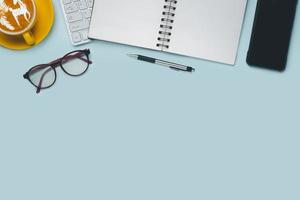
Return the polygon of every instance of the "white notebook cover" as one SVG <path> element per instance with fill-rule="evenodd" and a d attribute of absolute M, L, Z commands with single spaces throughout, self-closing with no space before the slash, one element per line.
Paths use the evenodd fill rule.
<path fill-rule="evenodd" d="M 170 37 L 169 48 L 164 50 L 166 52 L 174 53 L 229 64 L 234 64 L 235 62 L 247 0 L 177 0 L 175 14 Z M 164 11 L 165 0 L 95 0 L 90 29 L 89 34 L 90 38 L 136 46 L 157 50 L 163 49 L 157 46 L 159 34 L 163 10 Z"/>

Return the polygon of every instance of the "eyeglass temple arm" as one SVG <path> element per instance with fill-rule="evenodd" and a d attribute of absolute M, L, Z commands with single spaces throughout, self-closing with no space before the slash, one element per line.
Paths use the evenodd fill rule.
<path fill-rule="evenodd" d="M 50 68 L 46 70 L 42 75 L 39 82 L 36 93 L 38 94 L 38 92 L 39 94 L 42 88 L 42 86 L 43 80 L 47 73 L 53 69 L 51 68 Z"/>
<path fill-rule="evenodd" d="M 63 61 L 67 62 L 68 61 L 72 59 L 77 58 L 89 64 L 92 64 L 92 60 L 91 62 L 90 60 L 80 57 L 82 55 L 86 55 L 82 52 L 77 52 L 77 53 L 73 55 L 69 55 L 64 58 L 63 57 Z"/>
<path fill-rule="evenodd" d="M 40 70 L 45 68 L 49 66 L 47 65 L 40 65 L 42 66 L 38 66 L 34 68 L 34 69 L 27 72 L 24 76 L 25 79 L 27 75 L 28 77 L 30 71 L 31 73 L 32 74 L 39 71 Z"/>
<path fill-rule="evenodd" d="M 60 58 L 48 64 L 50 65 L 54 67 L 55 67 L 55 68 L 60 66 L 60 63 L 64 64 L 64 63 L 76 58 L 77 58 L 89 64 L 92 64 L 92 61 L 89 60 L 81 57 L 80 56 L 85 54 L 82 52 L 77 52 L 77 53 L 73 55 L 69 55 L 63 58 Z"/>

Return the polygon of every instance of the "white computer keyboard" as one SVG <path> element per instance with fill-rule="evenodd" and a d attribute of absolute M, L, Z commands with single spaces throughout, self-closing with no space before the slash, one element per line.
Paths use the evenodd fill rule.
<path fill-rule="evenodd" d="M 90 42 L 88 38 L 88 34 L 90 22 L 92 11 L 94 0 L 60 0 L 61 2 L 63 13 L 65 17 L 65 20 L 71 41 L 73 45 L 78 45 Z"/>

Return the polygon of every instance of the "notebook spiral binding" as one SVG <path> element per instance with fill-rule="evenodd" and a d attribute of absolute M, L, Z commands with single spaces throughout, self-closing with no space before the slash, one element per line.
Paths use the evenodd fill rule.
<path fill-rule="evenodd" d="M 162 13 L 163 16 L 161 20 L 160 29 L 159 33 L 158 42 L 156 45 L 158 47 L 162 50 L 169 49 L 169 44 L 171 39 L 170 39 L 172 32 L 176 8 L 177 0 L 163 0 L 165 1 L 164 10 Z"/>

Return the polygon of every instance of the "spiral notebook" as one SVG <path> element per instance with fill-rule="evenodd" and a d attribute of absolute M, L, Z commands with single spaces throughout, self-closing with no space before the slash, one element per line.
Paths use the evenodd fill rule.
<path fill-rule="evenodd" d="M 136 46 L 156 50 L 209 60 L 229 64 L 235 63 L 240 36 L 247 0 L 95 0 L 89 34 L 90 38 Z"/>

